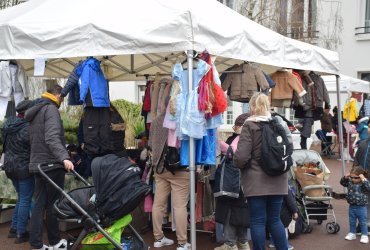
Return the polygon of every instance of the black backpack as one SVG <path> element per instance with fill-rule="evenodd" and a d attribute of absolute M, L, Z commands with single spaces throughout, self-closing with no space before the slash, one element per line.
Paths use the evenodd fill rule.
<path fill-rule="evenodd" d="M 272 176 L 276 176 L 281 175 L 289 171 L 293 163 L 291 155 L 293 151 L 293 146 L 288 140 L 283 127 L 275 117 L 271 117 L 273 118 L 267 122 L 261 122 L 262 128 L 262 138 L 261 159 L 260 164 L 262 168 L 266 174 Z"/>

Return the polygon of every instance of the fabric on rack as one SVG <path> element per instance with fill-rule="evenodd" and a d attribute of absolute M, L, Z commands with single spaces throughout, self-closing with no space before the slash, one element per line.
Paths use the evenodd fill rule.
<path fill-rule="evenodd" d="M 15 93 L 21 93 L 25 98 L 29 98 L 30 92 L 26 75 L 24 70 L 21 65 L 13 65 L 8 61 L 0 61 L 0 97 L 9 97 Z"/>
<path fill-rule="evenodd" d="M 168 136 L 168 129 L 163 127 L 163 123 L 165 115 L 164 113 L 156 117 L 151 124 L 150 134 L 148 144 L 152 151 L 152 162 L 153 166 L 158 166 L 161 158 L 162 153 L 166 144 L 166 143 Z"/>
<path fill-rule="evenodd" d="M 62 90 L 61 94 L 64 98 L 68 94 L 68 105 L 81 105 L 82 103 L 80 100 L 80 94 L 79 79 L 81 75 L 83 68 L 82 69 L 83 61 L 79 61 L 81 62 L 77 63 L 73 70 L 69 76 L 65 85 Z"/>
<path fill-rule="evenodd" d="M 151 100 L 150 95 L 151 87 L 153 83 L 153 81 L 149 80 L 148 82 L 147 80 L 146 86 L 143 102 L 142 110 L 146 112 L 149 112 L 151 109 Z"/>
<path fill-rule="evenodd" d="M 240 71 L 244 73 L 228 73 L 225 79 L 222 83 L 222 88 L 224 91 L 230 89 L 230 100 L 242 102 L 248 102 L 254 93 L 258 91 L 258 87 L 263 91 L 269 89 L 269 84 L 266 79 L 261 69 L 258 68 L 248 63 L 244 63 L 240 65 L 234 65 L 229 71 Z"/>
<path fill-rule="evenodd" d="M 150 109 L 152 119 L 155 119 L 157 115 L 158 102 L 159 98 L 160 86 L 161 86 L 160 77 L 158 73 L 155 78 L 154 82 L 152 86 L 151 97 L 151 111 Z"/>
<path fill-rule="evenodd" d="M 89 58 L 83 62 L 82 67 L 82 72 L 79 80 L 80 92 L 80 101 L 83 102 L 85 107 L 109 107 L 110 105 L 108 86 L 108 83 L 101 69 L 100 65 L 100 61 L 94 58 Z"/>
<path fill-rule="evenodd" d="M 297 93 L 297 95 L 301 97 L 305 95 L 306 91 L 302 86 L 299 81 L 297 77 L 291 73 L 287 71 L 277 71 L 269 76 L 275 81 L 276 85 L 271 91 L 271 99 L 274 100 L 288 99 L 291 100 L 293 95 L 293 91 Z"/>
<path fill-rule="evenodd" d="M 357 103 L 357 99 L 355 98 L 350 98 L 350 100 L 346 102 L 343 111 L 343 118 L 347 120 L 349 120 L 349 122 L 353 122 L 357 120 L 358 114 Z"/>
<path fill-rule="evenodd" d="M 166 78 L 167 83 L 166 84 L 164 89 L 162 95 L 160 95 L 160 97 L 157 112 L 161 112 L 159 113 L 165 112 L 168 105 L 166 107 L 166 103 L 168 103 L 170 98 L 170 92 L 172 87 L 172 83 L 170 79 Z M 163 79 L 162 80 L 163 82 Z"/>
<path fill-rule="evenodd" d="M 11 99 L 11 97 L 0 97 L 0 119 L 6 116 L 7 108 L 8 104 Z M 14 104 L 16 108 L 17 104 L 24 100 L 24 98 L 23 93 L 14 93 L 13 99 L 14 97 Z"/>
<path fill-rule="evenodd" d="M 172 85 L 170 97 L 170 103 L 169 101 L 170 109 L 170 113 L 171 115 L 175 115 L 176 113 L 176 104 L 178 96 L 180 92 L 180 86 L 178 81 L 176 80 L 175 80 Z"/>
<path fill-rule="evenodd" d="M 270 89 L 275 87 L 276 85 L 276 83 L 272 80 L 270 76 L 264 72 L 262 73 L 264 74 L 266 81 L 267 79 L 268 85 L 269 83 L 269 87 Z"/>
<path fill-rule="evenodd" d="M 315 98 L 315 102 L 316 102 L 314 106 L 318 108 L 322 108 L 324 106 L 325 110 L 326 109 L 330 109 L 330 100 L 328 92 L 324 81 L 321 76 L 312 71 L 309 73 L 309 77 L 311 78 L 314 83 Z"/>
<path fill-rule="evenodd" d="M 199 182 L 199 177 L 198 177 L 196 193 L 196 223 L 198 223 L 202 222 L 203 213 L 202 215 L 203 209 L 203 192 L 204 186 L 203 188 L 204 183 L 200 181 Z"/>
<path fill-rule="evenodd" d="M 365 99 L 364 102 L 364 108 L 365 116 L 370 116 L 370 101 L 369 99 Z"/>
<path fill-rule="evenodd" d="M 206 119 L 206 129 L 212 129 L 217 128 L 223 124 L 224 124 L 223 115 L 221 112 L 220 114 L 213 116 L 209 117 L 211 118 Z M 214 74 L 213 78 L 216 84 L 220 86 L 221 86 L 221 82 L 219 77 L 218 76 L 219 74 L 214 64 L 212 64 L 213 74 Z M 227 101 L 225 96 L 223 92 L 223 94 L 227 104 Z"/>
<path fill-rule="evenodd" d="M 204 178 L 203 185 L 204 185 L 203 190 L 203 205 L 202 203 L 203 210 L 202 212 L 203 216 L 203 220 L 209 220 L 213 219 L 213 217 L 215 210 L 215 205 L 212 188 L 210 184 L 210 170 L 205 171 L 204 169 L 203 180 Z"/>

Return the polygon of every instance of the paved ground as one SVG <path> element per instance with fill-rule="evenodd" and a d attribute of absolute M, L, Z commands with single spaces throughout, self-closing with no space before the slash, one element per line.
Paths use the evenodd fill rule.
<path fill-rule="evenodd" d="M 333 204 L 337 219 L 337 221 L 340 225 L 341 229 L 339 233 L 332 235 L 327 233 L 325 227 L 326 222 L 331 221 L 330 217 L 319 226 L 315 221 L 312 221 L 313 227 L 313 233 L 301 235 L 295 239 L 290 240 L 290 243 L 298 250 L 347 250 L 352 249 L 361 250 L 370 249 L 370 244 L 366 245 L 359 243 L 359 239 L 350 242 L 343 239 L 348 232 L 348 225 L 347 204 L 345 200 L 334 200 Z M 340 161 L 333 159 L 329 159 L 323 158 L 332 173 L 328 183 L 333 186 L 334 190 L 339 192 L 343 190 L 339 183 L 342 171 Z M 6 238 L 9 227 L 9 223 L 0 224 L 0 250 L 29 249 L 29 245 L 26 243 L 18 245 L 13 244 L 12 240 Z M 197 233 L 197 249 L 204 250 L 213 250 L 217 245 L 209 234 L 205 233 Z M 153 237 L 151 231 L 150 231 L 142 235 L 145 240 L 150 244 L 152 249 Z M 175 239 L 175 234 L 169 231 L 165 234 L 171 239 Z M 176 247 L 170 246 L 161 249 L 168 250 L 176 249 Z M 71 232 L 67 232 L 73 234 L 76 230 Z"/>

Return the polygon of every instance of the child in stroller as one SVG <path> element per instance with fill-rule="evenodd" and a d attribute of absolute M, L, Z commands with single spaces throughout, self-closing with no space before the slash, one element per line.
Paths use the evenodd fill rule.
<path fill-rule="evenodd" d="M 121 243 L 121 235 L 126 225 L 130 228 L 134 236 L 140 243 L 140 249 L 149 249 L 140 236 L 129 223 L 132 219 L 130 214 L 138 205 L 150 191 L 149 186 L 142 182 L 140 178 L 140 169 L 134 165 L 126 158 L 121 158 L 113 154 L 109 154 L 104 156 L 95 158 L 92 163 L 92 167 L 93 179 L 95 186 L 92 186 L 77 173 L 73 171 L 76 176 L 88 186 L 86 187 L 73 190 L 67 194 L 65 191 L 60 188 L 39 168 L 40 173 L 56 188 L 63 194 L 63 198 L 59 200 L 53 205 L 58 217 L 61 221 L 76 222 L 83 224 L 83 229 L 77 238 L 73 242 L 68 244 L 68 248 L 73 250 L 80 247 L 90 249 L 96 246 L 105 249 L 124 249 Z"/>

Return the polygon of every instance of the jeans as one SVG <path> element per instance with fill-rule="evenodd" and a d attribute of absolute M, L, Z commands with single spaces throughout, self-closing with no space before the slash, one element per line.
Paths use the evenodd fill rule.
<path fill-rule="evenodd" d="M 231 211 L 229 208 L 228 212 L 224 226 L 224 239 L 226 244 L 231 245 L 235 245 L 237 241 L 243 244 L 247 242 L 248 240 L 248 228 L 246 227 L 239 227 L 231 225 L 230 222 Z"/>
<path fill-rule="evenodd" d="M 35 204 L 31 216 L 31 222 L 30 239 L 29 241 L 32 248 L 41 248 L 43 245 L 42 237 L 43 239 L 43 223 L 44 213 L 46 209 L 46 224 L 48 240 L 50 245 L 56 245 L 60 240 L 59 224 L 56 216 L 53 212 L 53 206 L 55 202 L 61 195 L 58 190 L 53 187 L 49 182 L 40 175 L 36 173 L 35 178 L 35 187 L 34 202 Z M 46 172 L 46 173 L 50 179 L 63 189 L 64 185 L 65 172 L 63 168 Z"/>
<path fill-rule="evenodd" d="M 251 234 L 253 245 L 253 250 L 265 250 L 266 230 L 266 223 L 274 241 L 277 250 L 288 250 L 286 235 L 285 234 L 285 229 L 280 219 L 280 213 L 283 200 L 283 195 L 269 195 L 267 196 L 260 196 L 248 197 L 247 200 L 249 205 L 250 217 L 250 222 Z"/>
<path fill-rule="evenodd" d="M 13 215 L 12 217 L 11 228 L 16 229 L 17 234 L 21 234 L 25 233 L 30 212 L 32 197 L 34 189 L 34 176 L 24 179 L 11 179 L 14 186 L 18 195 L 18 197 Z"/>
<path fill-rule="evenodd" d="M 355 234 L 356 232 L 356 223 L 358 219 L 359 223 L 361 229 L 361 233 L 362 235 L 366 235 L 368 234 L 367 221 L 367 206 L 362 206 L 350 205 L 349 208 L 349 216 L 350 232 Z"/>

